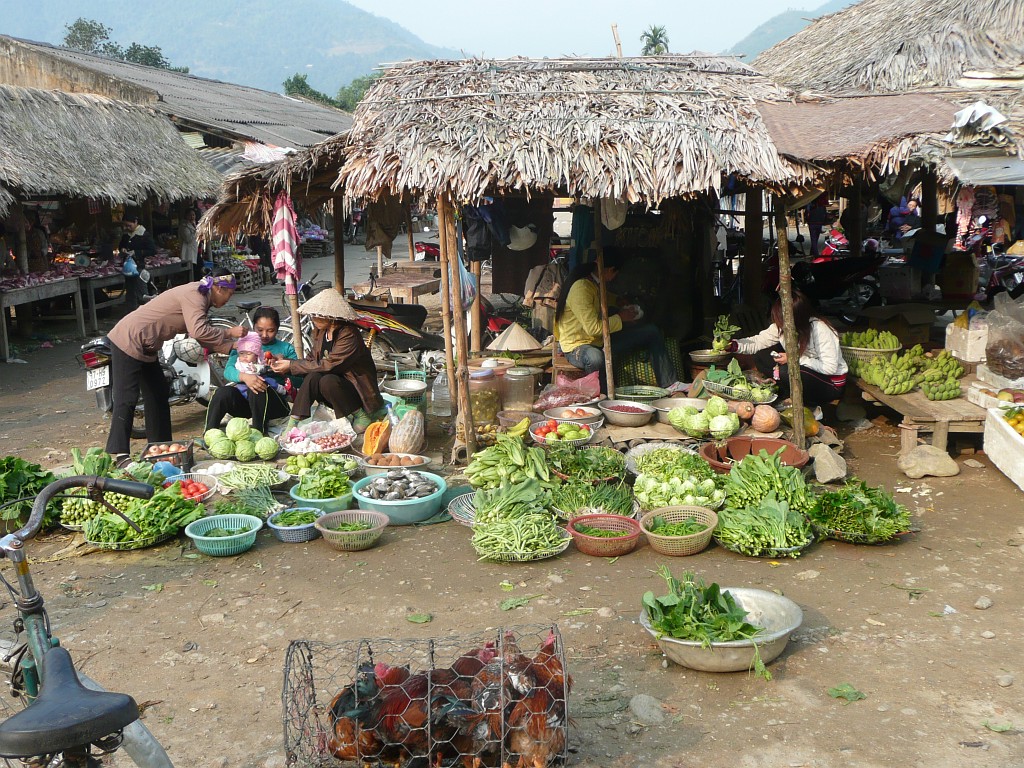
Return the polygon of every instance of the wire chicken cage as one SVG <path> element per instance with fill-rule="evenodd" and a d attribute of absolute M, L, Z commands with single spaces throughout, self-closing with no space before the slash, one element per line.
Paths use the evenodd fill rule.
<path fill-rule="evenodd" d="M 558 627 L 546 625 L 493 630 L 487 633 L 430 639 L 377 639 L 331 643 L 308 640 L 293 641 L 287 650 L 283 694 L 285 748 L 288 766 L 324 768 L 341 764 L 497 768 L 504 765 L 563 765 L 567 756 L 568 695 L 572 684 Z"/>

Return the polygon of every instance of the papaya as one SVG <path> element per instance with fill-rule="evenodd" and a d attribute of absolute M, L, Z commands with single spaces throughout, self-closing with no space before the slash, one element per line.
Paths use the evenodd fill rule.
<path fill-rule="evenodd" d="M 388 419 L 383 420 L 371 423 L 367 428 L 364 435 L 363 453 L 367 455 L 379 454 L 388 450 L 388 444 L 391 432 L 391 425 Z"/>
<path fill-rule="evenodd" d="M 812 411 L 808 408 L 804 406 L 803 411 L 805 434 L 808 438 L 818 435 L 820 429 L 820 425 L 814 417 Z M 792 406 L 788 406 L 779 413 L 786 424 L 791 427 L 793 426 L 794 418 L 793 410 Z"/>

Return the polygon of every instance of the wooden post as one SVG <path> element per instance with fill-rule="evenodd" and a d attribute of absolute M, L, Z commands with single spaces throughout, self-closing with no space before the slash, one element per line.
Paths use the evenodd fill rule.
<path fill-rule="evenodd" d="M 295 279 L 292 273 L 286 274 L 286 293 L 288 297 L 293 332 L 292 337 L 292 343 L 298 359 L 303 359 L 305 354 L 302 337 L 301 328 L 301 319 L 298 312 L 299 307 Z"/>
<path fill-rule="evenodd" d="M 376 246 L 377 264 L 377 280 L 381 279 L 383 276 L 383 257 L 382 246 Z"/>
<path fill-rule="evenodd" d="M 937 180 L 934 170 L 927 170 L 922 177 L 921 221 L 924 232 L 934 236 L 936 226 L 938 222 L 938 203 Z"/>
<path fill-rule="evenodd" d="M 617 58 L 620 59 L 622 58 L 622 49 L 621 42 L 618 31 L 617 24 L 613 23 L 611 26 L 613 37 L 616 48 L 617 54 Z"/>
<path fill-rule="evenodd" d="M 451 200 L 447 198 L 447 193 L 443 193 L 444 211 L 443 225 L 446 230 L 446 240 L 449 250 L 449 262 L 451 266 L 451 277 L 450 290 L 454 307 L 453 312 L 456 353 L 456 377 L 458 385 L 458 408 L 467 447 L 467 452 L 470 457 L 476 452 L 475 429 L 471 411 L 468 384 L 469 377 L 468 372 L 468 336 L 466 326 L 466 314 L 461 305 L 461 278 L 454 215 L 454 207 Z"/>
<path fill-rule="evenodd" d="M 343 195 L 334 196 L 332 204 L 334 239 L 334 288 L 344 296 L 345 269 L 344 256 L 344 222 Z"/>
<path fill-rule="evenodd" d="M 405 215 L 408 241 L 409 261 L 415 261 L 415 246 L 413 230 L 411 210 L 408 204 L 405 208 Z"/>
<path fill-rule="evenodd" d="M 850 245 L 851 256 L 862 256 L 864 236 L 862 214 L 863 188 L 859 178 L 852 187 L 848 201 L 848 208 L 853 211 L 849 219 L 853 222 L 849 233 L 845 233 Z"/>
<path fill-rule="evenodd" d="M 792 280 L 789 253 L 788 228 L 785 203 L 781 196 L 777 196 L 774 201 L 779 261 L 779 291 L 783 317 L 783 336 L 787 357 L 787 366 L 790 384 L 790 395 L 793 413 L 794 442 L 798 448 L 804 448 L 806 441 L 803 413 L 803 400 L 802 383 L 799 362 L 799 342 L 793 312 Z"/>
<path fill-rule="evenodd" d="M 761 188 L 748 187 L 745 194 L 744 226 L 743 279 L 742 287 L 743 295 L 743 302 L 749 306 L 762 309 L 764 304 L 763 277 L 763 256 L 762 252 L 764 231 L 762 196 Z"/>
<path fill-rule="evenodd" d="M 481 318 L 481 262 L 477 261 L 470 262 L 470 269 L 476 281 L 477 289 L 471 308 L 471 352 L 475 354 L 481 350 L 482 337 Z"/>
<path fill-rule="evenodd" d="M 446 373 L 448 380 L 450 397 L 453 406 L 458 403 L 458 385 L 454 362 L 452 324 L 452 309 L 449 266 L 449 244 L 447 238 L 447 227 L 438 227 L 440 258 L 441 282 L 441 310 L 445 347 Z M 438 215 L 439 219 L 447 215 L 444 200 L 438 199 Z"/>
<path fill-rule="evenodd" d="M 607 391 L 608 397 L 613 399 L 615 387 L 614 380 L 614 372 L 611 345 L 611 336 L 608 313 L 607 288 L 604 273 L 604 261 L 601 216 L 601 200 L 596 198 L 594 208 L 595 236 L 595 244 L 597 255 L 597 266 L 602 327 L 603 349 L 605 360 Z"/>

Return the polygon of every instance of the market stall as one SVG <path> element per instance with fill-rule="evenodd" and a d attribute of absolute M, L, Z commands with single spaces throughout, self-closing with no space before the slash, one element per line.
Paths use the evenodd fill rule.
<path fill-rule="evenodd" d="M 29 305 L 36 302 L 63 296 L 71 296 L 79 335 L 84 337 L 86 332 L 84 319 L 82 299 L 80 294 L 81 286 L 78 278 L 64 278 L 25 287 L 0 290 L 0 359 L 6 360 L 11 357 L 6 318 L 7 308 Z"/>

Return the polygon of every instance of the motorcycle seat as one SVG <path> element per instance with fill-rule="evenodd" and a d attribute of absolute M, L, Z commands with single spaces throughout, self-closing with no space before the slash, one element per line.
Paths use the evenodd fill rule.
<path fill-rule="evenodd" d="M 238 306 L 244 311 L 249 312 L 254 310 L 262 305 L 262 302 L 258 300 L 247 300 L 249 301 L 238 302 Z"/>
<path fill-rule="evenodd" d="M 69 652 L 61 646 L 46 652 L 41 665 L 43 683 L 37 698 L 29 707 L 9 718 L 0 725 L 0 757 L 20 758 L 58 753 L 71 748 L 89 744 L 119 731 L 139 718 L 139 710 L 133 698 L 125 694 L 90 690 L 82 684 L 75 670 Z"/>

